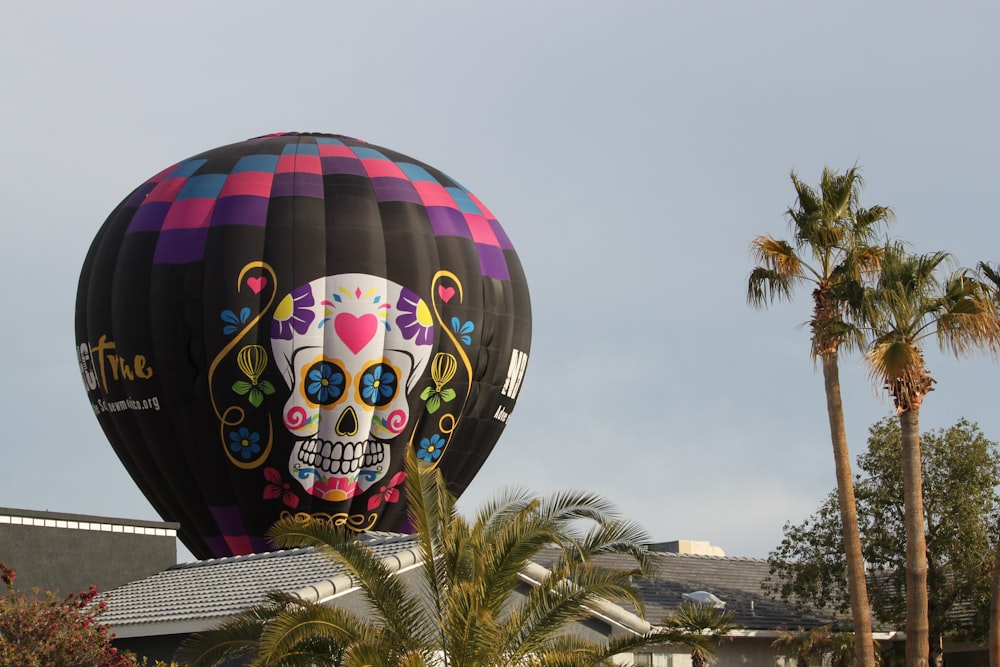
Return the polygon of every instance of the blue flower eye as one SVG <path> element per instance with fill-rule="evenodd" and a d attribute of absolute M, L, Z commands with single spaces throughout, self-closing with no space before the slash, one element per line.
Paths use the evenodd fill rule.
<path fill-rule="evenodd" d="M 310 367 L 306 374 L 305 393 L 308 400 L 319 405 L 329 405 L 335 403 L 343 395 L 346 384 L 346 374 L 336 363 L 326 360 L 322 360 Z"/>
<path fill-rule="evenodd" d="M 391 402 L 397 391 L 398 377 L 393 367 L 385 363 L 378 363 L 367 368 L 362 375 L 359 387 L 362 400 L 369 406 L 378 407 L 386 405 Z"/>

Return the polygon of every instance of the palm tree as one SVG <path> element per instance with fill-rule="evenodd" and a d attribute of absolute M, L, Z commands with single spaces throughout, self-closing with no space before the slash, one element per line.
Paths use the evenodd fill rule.
<path fill-rule="evenodd" d="M 821 657 L 823 652 L 822 646 L 829 631 L 828 628 L 814 628 L 807 632 L 800 627 L 797 631 L 780 631 L 777 639 L 772 642 L 772 647 L 780 649 L 790 649 L 794 654 L 796 662 L 796 667 L 808 667 L 811 657 Z"/>
<path fill-rule="evenodd" d="M 864 340 L 845 318 L 844 301 L 859 290 L 861 278 L 874 275 L 878 268 L 881 250 L 873 245 L 880 227 L 895 219 L 892 210 L 884 206 L 860 207 L 859 196 L 863 181 L 855 166 L 842 175 L 824 167 L 818 192 L 803 182 L 792 172 L 791 179 L 797 194 L 798 206 L 787 211 L 794 237 L 794 244 L 768 236 L 757 237 L 751 244 L 751 254 L 757 264 L 751 273 L 748 284 L 748 302 L 755 307 L 762 307 L 777 300 L 791 298 L 794 288 L 800 285 L 812 285 L 811 352 L 814 362 L 819 359 L 822 365 L 847 566 L 847 578 L 854 630 L 857 636 L 857 664 L 863 667 L 874 667 L 875 661 L 871 619 L 859 533 L 851 467 L 840 388 L 838 356 L 840 349 L 864 349 Z"/>
<path fill-rule="evenodd" d="M 577 637 L 568 631 L 570 625 L 597 612 L 609 613 L 613 602 L 627 602 L 642 613 L 642 602 L 630 579 L 650 573 L 654 562 L 646 547 L 649 538 L 635 523 L 622 519 L 605 499 L 585 492 L 565 492 L 541 499 L 517 490 L 506 491 L 482 506 L 471 522 L 459 515 L 439 470 L 426 470 L 411 452 L 406 465 L 409 511 L 420 560 L 415 573 L 417 585 L 400 576 L 363 542 L 322 520 L 289 518 L 277 522 L 269 534 L 279 547 L 313 546 L 351 574 L 368 609 L 365 614 L 308 602 L 275 592 L 263 604 L 188 642 L 181 655 L 193 667 L 212 667 L 235 655 L 252 656 L 251 665 L 287 666 L 313 664 L 343 667 L 424 667 L 431 664 L 452 667 L 572 667 L 611 665 L 613 656 L 682 639 L 681 633 L 645 625 L 641 631 L 596 642 Z"/>
<path fill-rule="evenodd" d="M 872 344 L 866 355 L 872 377 L 892 395 L 900 423 L 904 493 L 904 519 L 906 538 L 906 664 L 911 667 L 926 667 L 929 662 L 929 635 L 926 546 L 922 489 L 919 418 L 922 403 L 935 382 L 926 368 L 921 342 L 935 335 L 940 349 L 959 357 L 976 350 L 991 351 L 1000 339 L 996 308 L 983 284 L 967 271 L 959 270 L 940 277 L 941 269 L 950 256 L 943 252 L 916 255 L 908 253 L 900 243 L 889 243 L 884 248 L 880 274 L 875 285 L 866 289 L 857 305 L 859 318 L 869 330 Z"/>
<path fill-rule="evenodd" d="M 854 664 L 855 642 L 855 635 L 852 633 L 830 631 L 827 636 L 826 644 L 823 650 L 823 654 L 829 658 L 829 663 L 831 667 L 850 667 Z"/>
<path fill-rule="evenodd" d="M 998 542 L 994 558 L 991 595 L 988 637 L 989 661 L 990 667 L 1000 667 L 1000 542 Z M 978 267 L 980 276 L 987 287 L 994 304 L 1000 308 L 1000 268 L 985 262 L 979 262 Z"/>
<path fill-rule="evenodd" d="M 796 632 L 785 631 L 780 633 L 778 638 L 771 645 L 776 648 L 787 648 L 792 650 L 795 655 L 797 667 L 808 667 L 811 658 L 818 658 L 823 664 L 827 664 L 827 657 L 831 667 L 850 667 L 853 663 L 853 658 L 855 654 L 855 637 L 854 633 L 834 632 L 827 626 L 813 628 L 807 632 L 801 628 Z"/>
<path fill-rule="evenodd" d="M 691 648 L 691 658 L 693 667 L 706 667 L 714 654 L 713 644 L 718 643 L 737 627 L 735 623 L 736 614 L 708 604 L 685 600 L 667 617 L 664 626 L 684 633 L 690 638 L 684 643 Z"/>

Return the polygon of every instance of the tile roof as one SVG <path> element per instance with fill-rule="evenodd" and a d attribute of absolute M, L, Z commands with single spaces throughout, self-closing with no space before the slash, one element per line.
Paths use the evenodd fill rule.
<path fill-rule="evenodd" d="M 107 593 L 107 611 L 99 617 L 120 637 L 188 632 L 207 628 L 262 601 L 266 592 L 277 589 L 287 592 L 298 592 L 314 596 L 317 589 L 327 594 L 342 590 L 349 580 L 343 568 L 332 563 L 313 548 L 301 548 L 266 553 L 207 560 L 176 565 L 150 577 L 126 584 Z M 374 550 L 385 558 L 408 552 L 416 546 L 412 536 L 382 533 L 367 533 L 364 538 Z M 339 588 L 329 585 L 340 577 Z"/>
<path fill-rule="evenodd" d="M 120 637 L 179 633 L 205 629 L 263 600 L 265 592 L 275 589 L 326 600 L 350 587 L 349 579 L 341 567 L 332 564 L 312 548 L 304 548 L 181 564 L 149 577 L 112 590 L 108 595 L 108 611 L 100 617 Z M 764 596 L 761 585 L 768 573 L 767 560 L 668 553 L 656 553 L 660 568 L 655 577 L 634 580 L 646 604 L 646 619 L 655 624 L 661 622 L 683 599 L 682 594 L 706 590 L 726 602 L 726 609 L 737 612 L 737 624 L 748 630 L 766 630 L 808 628 L 832 623 L 834 616 L 827 612 L 798 610 L 795 605 Z M 371 532 L 362 537 L 384 558 L 409 559 L 403 565 L 416 561 L 414 536 Z M 621 558 L 620 566 L 631 567 L 624 557 L 609 557 L 612 562 Z M 540 558 L 539 563 L 547 566 L 546 558 Z"/>
<path fill-rule="evenodd" d="M 668 553 L 659 553 L 657 557 L 661 569 L 653 579 L 635 581 L 646 603 L 646 616 L 653 623 L 659 622 L 683 600 L 682 594 L 698 591 L 708 591 L 727 603 L 725 609 L 736 612 L 736 623 L 747 630 L 766 630 L 808 628 L 829 624 L 837 619 L 829 610 L 799 610 L 795 604 L 768 597 L 764 593 L 762 585 L 769 572 L 768 561 L 761 559 L 740 558 Z"/>
<path fill-rule="evenodd" d="M 838 616 L 829 610 L 800 609 L 795 604 L 766 596 L 761 586 L 769 573 L 769 563 L 763 559 L 658 552 L 653 555 L 657 565 L 655 576 L 635 579 L 633 583 L 639 591 L 644 602 L 646 619 L 655 625 L 661 623 L 684 599 L 682 595 L 706 590 L 725 602 L 725 609 L 736 612 L 736 624 L 743 629 L 761 631 L 807 629 L 836 623 Z M 622 568 L 633 568 L 633 561 L 628 556 L 604 556 L 606 563 Z M 554 551 L 549 551 L 547 559 L 541 559 L 542 564 L 549 565 Z"/>

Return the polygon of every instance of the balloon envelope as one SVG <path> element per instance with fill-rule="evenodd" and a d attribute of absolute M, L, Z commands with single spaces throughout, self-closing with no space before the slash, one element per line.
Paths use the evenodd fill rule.
<path fill-rule="evenodd" d="M 163 519 L 180 522 L 182 542 L 199 558 L 268 551 L 265 531 L 280 516 L 306 513 L 358 531 L 406 529 L 403 462 L 407 448 L 443 472 L 452 492 L 460 495 L 489 455 L 514 407 L 526 368 L 530 338 L 530 305 L 525 277 L 513 246 L 495 217 L 472 193 L 435 168 L 394 151 L 343 136 L 293 133 L 262 137 L 204 152 L 167 168 L 138 187 L 111 214 L 93 241 L 82 269 L 76 307 L 77 351 L 89 400 L 106 435 L 131 476 Z"/>

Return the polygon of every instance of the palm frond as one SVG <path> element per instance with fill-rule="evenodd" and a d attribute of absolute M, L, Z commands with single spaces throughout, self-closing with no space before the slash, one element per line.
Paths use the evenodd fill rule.
<path fill-rule="evenodd" d="M 785 300 L 791 300 L 794 283 L 777 272 L 763 267 L 755 267 L 752 271 L 748 280 L 747 300 L 750 305 L 756 308 L 760 308 L 776 301 Z"/>
<path fill-rule="evenodd" d="M 268 530 L 268 535 L 278 546 L 313 546 L 334 562 L 344 567 L 357 583 L 363 597 L 378 615 L 382 624 L 397 637 L 416 645 L 422 644 L 427 638 L 426 615 L 421 613 L 422 602 L 389 567 L 377 554 L 350 534 L 326 521 L 306 516 L 297 516 L 279 520 Z"/>
<path fill-rule="evenodd" d="M 814 272 L 802 260 L 793 246 L 786 241 L 768 236 L 759 236 L 750 243 L 750 254 L 753 261 L 763 268 L 768 269 L 787 280 L 792 281 L 801 279 Z"/>
<path fill-rule="evenodd" d="M 989 285 L 991 293 L 995 301 L 1000 295 L 1000 268 L 994 266 L 986 262 L 981 262 L 976 266 L 979 273 Z"/>
<path fill-rule="evenodd" d="M 988 287 L 964 271 L 958 271 L 949 276 L 945 283 L 937 327 L 939 347 L 944 351 L 950 352 L 957 357 L 963 356 L 976 351 L 996 352 L 1000 344 L 1000 313 Z"/>
<path fill-rule="evenodd" d="M 259 647 L 259 637 L 264 624 L 241 618 L 241 622 L 194 634 L 183 643 L 178 651 L 178 660 L 191 667 L 214 667 L 228 660 L 256 653 Z"/>
<path fill-rule="evenodd" d="M 386 650 L 382 645 L 359 641 L 349 646 L 343 656 L 340 667 L 428 667 L 436 664 L 431 656 L 419 650 L 411 649 L 399 652 Z"/>
<path fill-rule="evenodd" d="M 449 573 L 460 567 L 461 558 L 454 553 L 456 547 L 448 545 L 452 539 L 446 534 L 455 521 L 454 499 L 445 487 L 443 478 L 438 471 L 430 469 L 417 458 L 411 448 L 407 450 L 405 467 L 407 474 L 408 515 L 419 544 L 423 565 L 420 572 L 423 583 L 422 592 L 434 614 L 424 619 L 428 640 L 447 649 L 448 635 L 441 622 L 445 615 L 447 603 L 445 598 L 450 584 Z"/>
<path fill-rule="evenodd" d="M 645 576 L 653 574 L 658 563 L 646 546 L 652 541 L 648 532 L 640 525 L 632 521 L 621 519 L 615 519 L 594 523 L 580 542 L 581 553 L 589 560 L 608 555 L 626 556 L 634 566 L 625 570 L 623 565 L 617 565 L 616 570 L 627 573 L 631 576 Z"/>
<path fill-rule="evenodd" d="M 876 205 L 869 208 L 858 208 L 854 213 L 855 238 L 865 245 L 877 245 L 877 229 L 880 224 L 892 224 L 896 219 L 895 212 L 890 207 Z"/>
<path fill-rule="evenodd" d="M 297 603 L 299 599 L 274 590 L 265 595 L 266 600 L 225 621 L 214 629 L 194 634 L 182 643 L 178 652 L 178 659 L 191 667 L 213 667 L 232 659 L 259 652 L 261 634 L 266 624 L 284 612 L 292 602 L 291 597 Z"/>
<path fill-rule="evenodd" d="M 641 609 L 641 600 L 627 573 L 586 563 L 564 567 L 557 562 L 520 603 L 513 606 L 501 629 L 500 644 L 508 655 L 526 656 L 544 649 L 550 641 L 564 632 L 567 625 L 591 615 L 598 606 L 606 601 L 631 603 Z"/>
<path fill-rule="evenodd" d="M 340 608 L 302 601 L 299 605 L 290 608 L 267 623 L 260 634 L 260 653 L 267 657 L 259 663 L 263 665 L 283 665 L 289 662 L 297 662 L 305 656 L 311 656 L 314 661 L 332 658 L 340 654 L 347 645 L 358 638 L 371 634 L 374 630 L 366 620 Z"/>
<path fill-rule="evenodd" d="M 818 213 L 822 210 L 822 199 L 818 192 L 798 177 L 797 173 L 793 170 L 790 174 L 790 179 L 796 192 L 797 206 L 788 209 L 787 214 L 793 223 L 799 220 L 809 220 L 815 218 Z"/>

